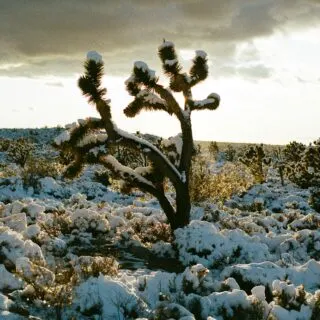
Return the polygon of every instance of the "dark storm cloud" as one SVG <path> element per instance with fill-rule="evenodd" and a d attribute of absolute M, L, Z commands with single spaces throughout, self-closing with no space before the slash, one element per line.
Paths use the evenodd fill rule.
<path fill-rule="evenodd" d="M 133 60 L 141 59 L 151 63 L 156 61 L 155 53 L 157 47 L 163 38 L 174 41 L 179 49 L 204 49 L 218 62 L 234 55 L 237 43 L 248 41 L 255 37 L 270 35 L 276 30 L 288 27 L 299 28 L 315 25 L 320 14 L 319 1 L 313 0 L 226 0 L 222 1 L 208 0 L 183 0 L 161 1 L 137 0 L 67 0 L 53 0 L 49 1 L 37 0 L 20 0 L 10 1 L 0 0 L 0 75 L 19 76 L 35 76 L 44 74 L 67 75 L 81 71 L 81 64 L 87 51 L 94 49 L 102 53 L 107 65 L 105 70 L 111 74 L 128 74 Z"/>

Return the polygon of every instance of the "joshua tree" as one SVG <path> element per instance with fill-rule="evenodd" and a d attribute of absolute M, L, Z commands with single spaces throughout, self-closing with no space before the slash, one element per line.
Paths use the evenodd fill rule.
<path fill-rule="evenodd" d="M 149 69 L 146 63 L 139 61 L 134 63 L 132 74 L 126 82 L 126 89 L 134 99 L 124 110 L 125 116 L 134 117 L 144 110 L 161 110 L 175 116 L 180 121 L 181 133 L 171 139 L 162 141 L 165 147 L 173 146 L 169 157 L 153 144 L 142 138 L 119 129 L 112 120 L 110 101 L 105 98 L 106 90 L 101 83 L 104 72 L 102 58 L 97 52 L 89 52 L 85 64 L 85 74 L 79 78 L 78 84 L 87 100 L 95 106 L 101 118 L 89 118 L 71 126 L 55 140 L 57 146 L 63 151 L 72 151 L 76 159 L 68 166 L 66 173 L 71 178 L 80 172 L 85 163 L 100 163 L 110 170 L 114 177 L 122 181 L 125 190 L 135 187 L 151 194 L 157 198 L 173 230 L 188 224 L 190 215 L 189 176 L 192 155 L 194 151 L 193 136 L 191 122 L 191 112 L 199 110 L 215 110 L 219 105 L 220 99 L 219 95 L 213 93 L 203 100 L 193 100 L 191 88 L 207 77 L 208 71 L 206 53 L 202 51 L 197 51 L 189 73 L 182 73 L 182 68 L 178 60 L 173 42 L 164 41 L 160 46 L 158 53 L 162 63 L 163 71 L 170 81 L 170 88 L 166 88 L 158 83 L 158 78 L 153 70 Z M 134 168 L 121 164 L 110 152 L 117 144 L 145 155 L 149 162 L 148 166 Z M 175 203 L 171 203 L 164 193 L 164 182 L 166 178 L 170 180 L 176 192 Z M 181 109 L 172 92 L 179 92 L 183 94 L 185 102 Z"/>
<path fill-rule="evenodd" d="M 305 151 L 306 147 L 304 144 L 294 141 L 286 145 L 283 151 L 284 158 L 285 162 L 288 162 L 295 163 L 300 161 L 302 157 L 303 152 Z"/>
<path fill-rule="evenodd" d="M 319 139 L 308 146 L 305 146 L 303 151 L 299 153 L 300 160 L 297 156 L 297 161 L 288 161 L 286 168 L 286 173 L 291 181 L 303 188 L 315 187 L 320 188 L 320 139 Z"/>
<path fill-rule="evenodd" d="M 208 148 L 209 153 L 212 158 L 216 159 L 217 156 L 219 152 L 219 148 L 218 145 L 216 141 L 211 141 Z"/>
<path fill-rule="evenodd" d="M 245 153 L 243 157 L 239 158 L 240 163 L 241 162 L 248 167 L 255 179 L 257 183 L 261 183 L 265 182 L 266 176 L 264 168 L 264 165 L 268 165 L 272 162 L 270 158 L 266 158 L 265 153 L 263 148 L 263 144 L 259 145 L 251 146 Z"/>

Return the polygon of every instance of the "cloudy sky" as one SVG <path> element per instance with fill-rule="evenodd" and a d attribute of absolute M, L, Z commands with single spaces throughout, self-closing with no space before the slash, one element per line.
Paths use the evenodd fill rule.
<path fill-rule="evenodd" d="M 130 74 L 134 60 L 143 60 L 160 75 L 161 69 L 157 55 L 157 48 L 164 38 L 174 42 L 182 63 L 188 71 L 195 50 L 201 49 L 207 52 L 209 57 L 210 75 L 206 81 L 194 88 L 194 96 L 200 100 L 213 91 L 221 95 L 221 104 L 218 110 L 200 112 L 193 115 L 194 137 L 201 140 L 284 143 L 294 140 L 309 142 L 320 136 L 320 62 L 320 0 L 99 0 L 49 0 L 0 0 L 0 127 L 37 127 L 63 125 L 84 117 L 96 115 L 92 106 L 88 106 L 76 85 L 87 51 L 96 50 L 102 53 L 106 71 L 105 84 L 112 102 L 113 116 L 119 127 L 131 131 L 151 132 L 163 136 L 175 135 L 179 129 L 177 121 L 162 113 L 142 114 L 133 119 L 126 119 L 122 114 L 122 110 L 130 100 L 124 88 L 124 81 Z"/>

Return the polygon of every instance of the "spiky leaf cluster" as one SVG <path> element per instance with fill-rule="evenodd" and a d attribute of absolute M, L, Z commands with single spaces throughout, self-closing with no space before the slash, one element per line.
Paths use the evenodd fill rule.
<path fill-rule="evenodd" d="M 158 54 L 162 62 L 162 65 L 164 73 L 170 77 L 172 77 L 176 76 L 181 72 L 182 68 L 180 64 L 179 65 L 178 57 L 176 53 L 175 48 L 173 43 L 168 41 L 164 41 L 162 45 L 159 48 Z"/>
<path fill-rule="evenodd" d="M 104 147 L 106 143 L 106 136 L 103 131 L 104 125 L 101 119 L 93 118 L 88 118 L 85 120 L 79 120 L 78 123 L 74 123 L 68 127 L 66 131 L 62 132 L 55 140 L 53 144 L 56 148 L 60 149 L 60 153 L 62 157 L 66 156 L 70 158 L 70 154 L 73 155 L 71 163 L 69 164 L 65 174 L 65 177 L 72 178 L 78 175 L 82 169 L 85 162 L 95 162 L 99 152 L 103 154 L 103 148 L 99 149 L 99 147 Z"/>
<path fill-rule="evenodd" d="M 271 159 L 266 157 L 263 147 L 262 143 L 261 145 L 250 146 L 248 150 L 245 152 L 243 157 L 239 158 L 240 163 L 241 162 L 248 167 L 250 171 L 255 178 L 256 182 L 261 183 L 265 182 L 266 176 L 265 168 L 264 167 L 265 165 L 269 165 L 271 163 Z"/>
<path fill-rule="evenodd" d="M 204 52 L 200 51 L 196 51 L 196 56 L 193 60 L 193 64 L 190 70 L 190 74 L 192 83 L 192 85 L 194 85 L 206 79 L 208 75 L 208 68 L 206 55 Z"/>
<path fill-rule="evenodd" d="M 84 96 L 87 97 L 90 103 L 96 103 L 105 95 L 107 91 L 105 88 L 101 87 L 101 83 L 104 73 L 103 62 L 96 62 L 93 60 L 87 60 L 85 63 L 85 74 L 78 79 L 78 84 L 82 91 Z"/>

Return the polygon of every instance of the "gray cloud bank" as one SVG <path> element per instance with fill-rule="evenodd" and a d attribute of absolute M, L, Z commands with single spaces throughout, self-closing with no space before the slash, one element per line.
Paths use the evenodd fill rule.
<path fill-rule="evenodd" d="M 217 63 L 234 57 L 238 43 L 251 40 L 256 37 L 272 35 L 275 31 L 300 29 L 314 26 L 319 23 L 320 9 L 320 0 L 182 0 L 162 1 L 140 0 L 53 0 L 49 1 L 37 0 L 16 0 L 12 1 L 0 0 L 0 76 L 19 76 L 30 77 L 42 75 L 60 75 L 65 76 L 81 72 L 81 65 L 88 50 L 97 50 L 103 54 L 107 73 L 114 75 L 129 75 L 133 60 L 144 60 L 151 63 L 156 63 L 156 48 L 164 38 L 174 41 L 179 49 L 205 49 Z M 252 55 L 258 62 L 251 67 L 231 68 L 221 68 L 220 73 L 228 72 L 260 77 L 267 77 L 273 72 L 257 60 L 258 53 L 254 49 L 247 52 L 243 59 L 250 59 Z"/>

